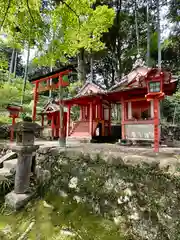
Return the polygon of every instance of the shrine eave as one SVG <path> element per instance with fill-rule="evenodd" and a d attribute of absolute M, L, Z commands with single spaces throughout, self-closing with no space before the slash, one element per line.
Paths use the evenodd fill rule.
<path fill-rule="evenodd" d="M 64 104 L 86 104 L 89 102 L 97 100 L 102 98 L 102 99 L 106 100 L 110 102 L 114 102 L 121 101 L 121 98 L 125 96 L 127 96 L 131 93 L 134 92 L 135 95 L 140 94 L 144 94 L 148 91 L 147 90 L 146 88 L 123 88 L 125 89 L 110 91 L 106 91 L 102 93 L 93 93 L 90 95 L 77 96 L 73 98 L 65 99 L 63 100 Z"/>
<path fill-rule="evenodd" d="M 112 87 L 111 87 L 110 91 L 112 91 L 118 89 L 122 87 L 126 87 L 130 85 L 135 82 L 139 82 L 138 83 L 146 80 L 150 75 L 154 73 L 154 74 L 159 71 L 159 69 L 157 68 L 150 68 L 143 66 L 145 67 L 138 67 L 133 70 L 128 74 L 121 79 L 120 82 L 119 82 Z M 173 83 L 178 81 L 178 76 L 173 75 L 168 71 L 164 69 L 161 69 L 160 71 L 164 73 L 164 85 Z"/>
<path fill-rule="evenodd" d="M 85 104 L 93 100 L 101 98 L 101 97 L 107 95 L 104 93 L 93 93 L 89 95 L 83 95 L 79 96 L 77 95 L 76 97 L 64 99 L 63 102 L 66 104 L 79 104 L 79 103 L 83 104 L 83 103 Z"/>

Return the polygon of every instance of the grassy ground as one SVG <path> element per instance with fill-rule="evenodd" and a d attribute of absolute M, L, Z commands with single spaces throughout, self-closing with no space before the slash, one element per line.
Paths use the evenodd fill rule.
<path fill-rule="evenodd" d="M 23 240 L 27 239 L 32 240 L 38 239 L 43 240 L 59 240 L 57 239 L 66 240 L 70 240 L 68 239 L 77 240 L 120 240 L 125 239 L 122 235 L 119 229 L 115 226 L 113 222 L 104 219 L 91 213 L 83 204 L 79 204 L 75 201 L 69 199 L 56 196 L 49 195 L 43 199 L 36 200 L 28 205 L 27 207 L 20 212 L 13 213 L 2 207 L 1 211 L 0 220 L 0 239 L 3 240 L 10 239 L 19 240 Z"/>

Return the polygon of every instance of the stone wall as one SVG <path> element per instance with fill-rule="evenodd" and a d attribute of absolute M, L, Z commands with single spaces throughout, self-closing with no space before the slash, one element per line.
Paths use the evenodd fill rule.
<path fill-rule="evenodd" d="M 177 141 L 180 141 L 180 126 L 177 125 L 177 126 L 162 124 L 161 129 L 161 135 L 162 139 L 167 139 L 168 135 L 172 135 L 173 139 Z"/>
<path fill-rule="evenodd" d="M 8 139 L 10 136 L 10 129 L 11 125 L 7 124 L 4 124 L 0 123 L 0 139 Z"/>
<path fill-rule="evenodd" d="M 2 157 L 9 152 L 10 152 L 9 147 L 5 144 L 0 144 L 0 159 Z"/>
<path fill-rule="evenodd" d="M 78 202 L 85 202 L 95 212 L 113 220 L 126 233 L 134 239 L 138 240 L 168 240 L 166 239 L 176 240 L 180 235 L 180 175 L 179 171 L 180 167 L 180 161 L 178 155 L 163 153 L 156 156 L 152 153 L 131 152 L 128 148 L 127 152 L 123 151 L 118 147 L 108 151 L 97 146 L 95 149 L 89 146 L 85 149 L 72 148 L 65 151 L 61 150 L 46 148 L 41 148 L 37 154 L 37 165 L 51 172 L 51 178 L 49 182 L 45 182 L 45 187 L 65 197 L 69 196 Z"/>

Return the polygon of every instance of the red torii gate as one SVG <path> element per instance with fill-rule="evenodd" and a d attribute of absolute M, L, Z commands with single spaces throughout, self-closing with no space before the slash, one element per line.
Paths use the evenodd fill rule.
<path fill-rule="evenodd" d="M 38 99 L 38 94 L 41 92 L 45 92 L 45 91 L 58 89 L 60 87 L 65 87 L 69 85 L 68 77 L 68 74 L 73 71 L 73 68 L 71 67 L 65 67 L 61 69 L 39 77 L 32 79 L 29 80 L 31 83 L 35 85 L 34 89 L 33 98 L 34 104 L 33 102 L 32 119 L 34 122 L 36 119 L 36 110 Z M 54 81 L 52 80 L 56 78 L 57 79 L 58 77 L 58 82 L 56 83 L 52 83 L 49 81 Z M 67 76 L 66 80 L 64 77 L 64 76 Z"/>

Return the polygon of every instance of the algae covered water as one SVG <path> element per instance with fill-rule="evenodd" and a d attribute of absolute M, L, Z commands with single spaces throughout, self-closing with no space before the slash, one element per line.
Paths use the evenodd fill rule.
<path fill-rule="evenodd" d="M 27 205 L 28 206 L 19 212 L 10 212 L 9 210 L 2 208 L 0 218 L 0 239 L 3 240 L 9 239 L 18 240 L 34 240 L 38 239 L 43 240 L 59 240 L 57 239 L 66 240 L 72 239 L 77 240 L 102 240 L 117 240 L 125 239 L 120 232 L 119 228 L 111 221 L 95 215 L 91 213 L 89 209 L 88 210 L 86 206 L 68 198 L 64 198 L 56 195 L 49 195 L 42 199 L 37 199 Z"/>

